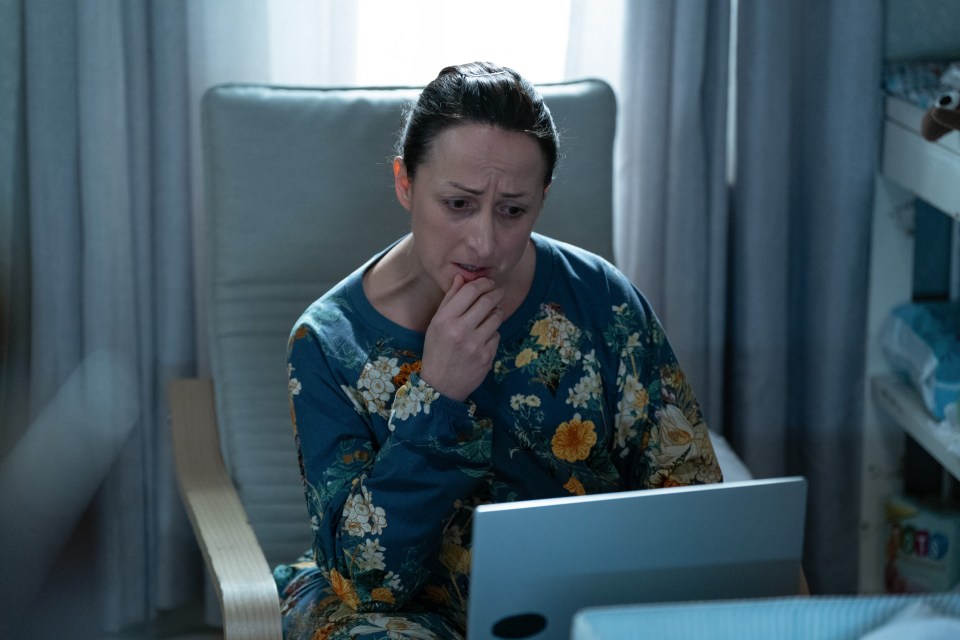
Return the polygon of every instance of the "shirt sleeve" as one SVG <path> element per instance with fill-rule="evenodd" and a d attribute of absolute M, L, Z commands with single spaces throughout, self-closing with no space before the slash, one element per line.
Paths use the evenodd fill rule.
<path fill-rule="evenodd" d="M 629 283 L 623 283 L 618 297 L 623 301 L 612 306 L 613 317 L 604 339 L 617 364 L 616 383 L 615 449 L 620 457 L 629 488 L 653 488 L 722 482 L 722 475 L 700 406 L 659 321 L 646 298 Z"/>
<path fill-rule="evenodd" d="M 443 528 L 455 510 L 455 505 L 472 493 L 490 469 L 490 430 L 488 424 L 474 418 L 471 406 L 442 396 L 414 373 L 399 386 L 377 383 L 383 373 L 373 362 L 357 363 L 344 343 L 326 344 L 322 327 L 302 325 L 296 329 L 287 348 L 291 410 L 311 524 L 315 560 L 337 597 L 357 611 L 388 611 L 397 609 L 416 595 L 437 565 Z M 388 408 L 387 434 L 375 428 L 378 412 Z"/>

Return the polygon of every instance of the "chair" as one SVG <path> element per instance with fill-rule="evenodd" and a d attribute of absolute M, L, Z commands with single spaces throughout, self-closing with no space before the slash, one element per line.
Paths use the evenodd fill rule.
<path fill-rule="evenodd" d="M 381 248 L 408 231 L 408 213 L 395 201 L 391 168 L 403 106 L 418 96 L 416 88 L 295 88 L 235 84 L 212 88 L 203 98 L 202 113 L 206 200 L 206 322 L 211 360 L 211 379 L 175 380 L 168 386 L 178 486 L 218 595 L 226 638 L 281 638 L 280 615 L 271 566 L 293 560 L 310 547 L 311 537 L 289 417 L 285 349 L 290 329 L 305 307 Z M 586 80 L 540 86 L 561 134 L 562 157 L 536 230 L 613 259 L 612 173 L 616 104 L 611 88 L 599 80 Z M 722 468 L 746 470 L 720 438 L 717 442 Z"/>
<path fill-rule="evenodd" d="M 253 85 L 226 85 L 213 88 L 203 97 L 202 112 L 206 200 L 206 320 L 212 379 L 174 380 L 169 387 L 174 453 L 180 491 L 220 601 L 225 638 L 281 638 L 280 615 L 271 566 L 294 559 L 311 546 L 311 536 L 291 428 L 286 387 L 285 346 L 292 325 L 310 302 L 408 229 L 407 213 L 394 198 L 391 164 L 403 106 L 417 97 L 417 88 L 289 88 Z M 537 230 L 612 258 L 612 151 L 616 106 L 612 90 L 603 82 L 588 80 L 540 87 L 561 131 L 563 155 Z"/>

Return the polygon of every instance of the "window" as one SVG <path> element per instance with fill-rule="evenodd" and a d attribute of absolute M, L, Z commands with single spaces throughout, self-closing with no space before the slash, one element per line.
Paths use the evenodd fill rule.
<path fill-rule="evenodd" d="M 400 85 L 421 86 L 430 82 L 444 66 L 477 60 L 489 61 L 514 68 L 535 83 L 562 81 L 565 77 L 571 0 L 488 0 L 481 4 L 443 0 L 352 0 L 348 2 L 333 0 L 269 0 L 265 14 L 269 37 L 269 80 L 274 83 L 300 85 L 354 85 L 367 86 Z"/>

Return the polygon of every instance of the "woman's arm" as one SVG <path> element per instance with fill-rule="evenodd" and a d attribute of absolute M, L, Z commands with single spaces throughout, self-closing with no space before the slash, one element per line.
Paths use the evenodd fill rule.
<path fill-rule="evenodd" d="M 624 283 L 620 288 L 622 302 L 613 306 L 613 321 L 606 336 L 607 346 L 616 356 L 618 370 L 616 374 L 617 410 L 616 419 L 617 441 L 621 457 L 629 463 L 626 473 L 631 488 L 652 488 L 705 483 L 722 481 L 722 476 L 701 409 L 689 382 L 678 362 L 658 318 L 643 295 L 628 283 Z"/>
<path fill-rule="evenodd" d="M 318 327 L 303 325 L 293 335 L 289 349 L 291 406 L 314 537 L 315 560 L 328 579 L 335 595 L 356 610 L 383 611 L 398 608 L 416 594 L 437 563 L 443 526 L 454 509 L 454 503 L 471 494 L 490 466 L 490 430 L 473 419 L 470 406 L 440 395 L 413 372 L 405 382 L 389 376 L 398 368 L 388 358 L 364 363 L 357 381 L 357 369 L 345 365 L 351 358 L 344 354 L 342 337 L 336 349 L 326 344 Z M 373 425 L 383 413 L 388 419 L 388 434 L 377 437 Z"/>

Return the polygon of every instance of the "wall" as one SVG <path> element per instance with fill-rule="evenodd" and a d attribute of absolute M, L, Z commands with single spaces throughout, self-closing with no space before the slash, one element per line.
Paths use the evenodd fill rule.
<path fill-rule="evenodd" d="M 885 59 L 893 61 L 927 59 L 960 60 L 960 3 L 956 0 L 886 0 Z"/>

